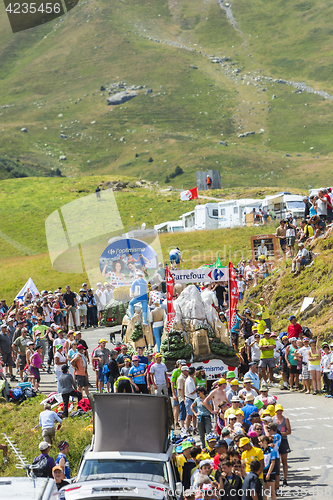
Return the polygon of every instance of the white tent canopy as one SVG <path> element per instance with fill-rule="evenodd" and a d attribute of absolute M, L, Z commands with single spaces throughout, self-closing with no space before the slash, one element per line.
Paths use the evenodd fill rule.
<path fill-rule="evenodd" d="M 25 293 L 29 290 L 32 294 L 34 296 L 35 296 L 37 292 L 39 295 L 39 292 L 37 288 L 32 279 L 33 278 L 29 278 L 25 285 L 23 287 L 18 294 L 17 293 L 16 299 L 23 299 Z"/>

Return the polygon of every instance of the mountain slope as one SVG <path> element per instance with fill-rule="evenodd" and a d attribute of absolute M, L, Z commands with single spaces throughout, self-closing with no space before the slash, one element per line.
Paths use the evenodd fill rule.
<path fill-rule="evenodd" d="M 182 177 L 175 179 L 175 185 L 189 187 L 195 183 L 195 170 L 211 168 L 220 169 L 224 186 L 281 186 L 286 183 L 304 188 L 317 184 L 329 184 L 331 144 L 332 102 L 306 90 L 295 93 L 295 87 L 265 79 L 303 80 L 315 90 L 331 91 L 330 66 L 331 53 L 329 24 L 333 15 L 331 6 L 324 8 L 319 0 L 301 3 L 297 0 L 272 2 L 232 0 L 231 9 L 239 28 L 235 29 L 216 0 L 133 0 L 97 0 L 81 3 L 64 17 L 40 27 L 13 36 L 4 9 L 0 13 L 0 105 L 9 107 L 1 109 L 0 154 L 13 158 L 26 156 L 32 164 L 55 170 L 58 166 L 65 175 L 80 175 L 93 172 L 141 176 L 161 182 L 178 164 L 186 171 Z M 108 89 L 120 90 L 119 82 L 143 87 L 135 98 L 119 106 L 107 106 Z M 255 135 L 239 138 L 237 134 L 255 130 Z M 211 55 L 228 60 L 212 63 Z M 19 131 L 27 126 L 27 134 Z M 64 154 L 67 160 L 59 161 Z M 222 140 L 229 145 L 218 144 Z"/>

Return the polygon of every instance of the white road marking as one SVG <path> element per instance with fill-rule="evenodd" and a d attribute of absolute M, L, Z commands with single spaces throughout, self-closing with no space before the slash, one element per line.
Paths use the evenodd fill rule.
<path fill-rule="evenodd" d="M 325 464 L 318 466 L 314 466 L 298 468 L 296 470 L 297 472 L 310 471 L 312 469 L 317 470 L 321 470 L 319 469 L 325 468 L 329 469 L 333 468 L 333 465 L 331 464 Z"/>
<path fill-rule="evenodd" d="M 294 419 L 298 422 L 300 422 L 307 421 L 305 422 L 316 420 L 320 421 L 323 420 L 328 420 L 333 419 L 333 416 L 329 416 L 331 417 L 318 417 L 314 418 L 298 419 Z"/>
<path fill-rule="evenodd" d="M 316 409 L 316 407 L 315 407 L 307 406 L 309 407 L 304 407 L 288 408 L 284 408 L 284 410 L 285 412 L 290 411 L 307 410 L 312 409 Z"/>
<path fill-rule="evenodd" d="M 307 448 L 303 450 L 305 451 L 309 451 L 322 450 L 327 448 L 324 447 L 313 447 L 311 448 Z"/>

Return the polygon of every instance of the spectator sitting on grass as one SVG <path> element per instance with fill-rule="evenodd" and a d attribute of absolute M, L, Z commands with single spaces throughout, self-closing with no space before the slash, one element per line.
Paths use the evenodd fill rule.
<path fill-rule="evenodd" d="M 308 239 L 313 237 L 314 233 L 313 228 L 306 220 L 302 220 L 300 224 L 300 229 L 298 233 L 298 243 L 302 242 L 305 243 Z"/>
<path fill-rule="evenodd" d="M 320 218 L 319 215 L 315 215 L 310 218 L 309 223 L 310 224 L 313 226 L 315 233 L 312 241 L 314 240 L 323 234 L 324 234 L 326 226 L 325 221 Z"/>
<path fill-rule="evenodd" d="M 292 269 L 291 273 L 295 273 L 293 274 L 297 275 L 300 273 L 300 267 L 303 266 L 307 265 L 310 261 L 310 254 L 308 250 L 304 247 L 304 243 L 303 242 L 299 242 L 299 249 L 296 257 L 293 259 L 292 264 Z M 295 268 L 296 266 L 296 270 L 295 272 Z"/>

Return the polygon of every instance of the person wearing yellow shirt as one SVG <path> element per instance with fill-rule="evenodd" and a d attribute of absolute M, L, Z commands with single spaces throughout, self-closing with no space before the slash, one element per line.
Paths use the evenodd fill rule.
<path fill-rule="evenodd" d="M 256 320 L 257 332 L 262 336 L 266 328 L 267 328 L 265 320 L 262 319 L 262 313 L 259 311 L 256 315 Z"/>
<path fill-rule="evenodd" d="M 180 479 L 182 480 L 183 476 L 183 469 L 184 465 L 191 457 L 191 451 L 193 447 L 192 443 L 186 440 L 187 441 L 183 441 L 182 446 L 181 444 L 182 453 L 176 456 L 176 463 L 178 470 Z"/>
<path fill-rule="evenodd" d="M 256 302 L 248 301 L 254 305 L 259 308 L 259 312 L 263 313 L 262 314 L 262 318 L 264 321 L 266 326 L 264 327 L 271 330 L 271 323 L 267 305 L 266 301 L 264 297 L 261 297 L 259 300 L 259 304 L 255 303 Z"/>
<path fill-rule="evenodd" d="M 261 373 L 262 378 L 267 381 L 267 367 L 269 370 L 269 377 L 271 384 L 273 381 L 273 369 L 275 366 L 274 351 L 276 344 L 274 338 L 270 338 L 271 332 L 267 327 L 264 332 L 263 338 L 259 342 L 259 348 L 261 351 L 261 356 L 259 366 Z"/>
<path fill-rule="evenodd" d="M 232 406 L 225 411 L 224 414 L 224 420 L 227 421 L 227 420 L 231 413 L 236 415 L 237 410 L 239 410 L 240 406 L 240 398 L 237 396 L 233 396 L 231 400 L 231 404 Z"/>
<path fill-rule="evenodd" d="M 239 440 L 239 448 L 242 452 L 241 456 L 241 460 L 245 461 L 246 467 L 245 472 L 247 473 L 251 472 L 250 464 L 253 460 L 257 460 L 260 464 L 260 469 L 257 473 L 259 479 L 263 479 L 264 461 L 264 456 L 263 451 L 259 448 L 253 447 L 248 437 L 244 437 Z"/>

